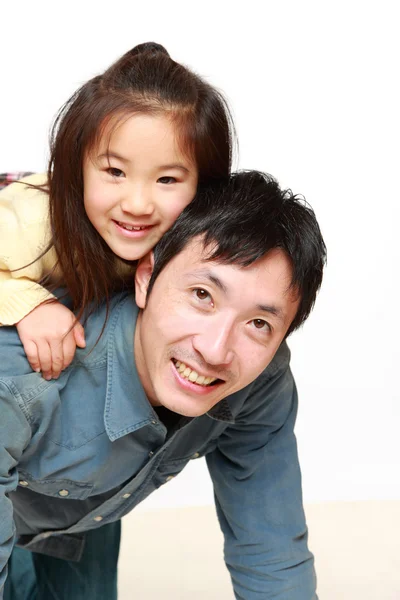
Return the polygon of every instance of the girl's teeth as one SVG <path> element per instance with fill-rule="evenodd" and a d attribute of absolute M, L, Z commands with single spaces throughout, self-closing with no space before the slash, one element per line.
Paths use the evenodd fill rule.
<path fill-rule="evenodd" d="M 145 229 L 144 225 L 143 227 L 132 226 L 119 222 L 119 225 L 123 227 L 125 229 L 131 231 L 139 231 Z"/>

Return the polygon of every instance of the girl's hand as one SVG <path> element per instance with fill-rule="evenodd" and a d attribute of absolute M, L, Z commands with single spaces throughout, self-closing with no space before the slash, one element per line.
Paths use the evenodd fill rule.
<path fill-rule="evenodd" d="M 47 380 L 58 377 L 61 371 L 69 365 L 74 357 L 76 346 L 84 348 L 86 344 L 85 341 L 84 330 L 81 324 L 75 320 L 75 315 L 66 307 L 58 302 L 42 303 L 16 324 L 17 329 L 29 362 L 33 370 L 37 372 L 42 371 L 43 377 Z"/>

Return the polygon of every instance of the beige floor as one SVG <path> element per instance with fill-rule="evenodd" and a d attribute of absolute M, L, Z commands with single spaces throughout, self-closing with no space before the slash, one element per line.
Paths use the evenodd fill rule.
<path fill-rule="evenodd" d="M 120 600 L 234 600 L 228 574 L 222 559 L 222 540 L 213 507 L 156 510 L 147 512 L 135 511 L 124 519 L 119 578 Z M 400 501 L 379 502 L 329 503 L 309 505 L 306 509 L 310 533 L 310 546 L 315 554 L 318 577 L 318 591 L 320 600 L 400 600 Z"/>

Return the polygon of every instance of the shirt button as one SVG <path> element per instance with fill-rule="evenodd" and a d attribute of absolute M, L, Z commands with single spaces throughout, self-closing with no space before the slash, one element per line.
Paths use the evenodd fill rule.
<path fill-rule="evenodd" d="M 170 475 L 164 480 L 167 482 L 171 480 L 175 477 L 174 475 Z"/>
<path fill-rule="evenodd" d="M 27 481 L 23 480 L 21 480 L 20 482 L 19 480 L 19 485 L 23 486 L 25 487 L 29 485 Z"/>
<path fill-rule="evenodd" d="M 156 421 L 154 419 L 153 421 L 152 419 L 151 424 L 156 425 Z"/>
<path fill-rule="evenodd" d="M 99 522 L 103 520 L 103 517 L 101 516 L 95 516 L 93 520 L 97 522 Z"/>
<path fill-rule="evenodd" d="M 148 455 L 150 457 L 152 457 L 154 454 L 153 450 L 152 452 L 151 450 Z"/>
<path fill-rule="evenodd" d="M 58 492 L 58 496 L 65 497 L 69 495 L 69 491 L 65 489 L 63 489 Z"/>
<path fill-rule="evenodd" d="M 191 458 L 194 459 L 196 459 L 200 457 L 200 453 L 198 452 L 197 452 L 193 454 Z"/>
<path fill-rule="evenodd" d="M 125 499 L 130 497 L 131 495 L 130 493 L 126 493 L 121 496 Z"/>

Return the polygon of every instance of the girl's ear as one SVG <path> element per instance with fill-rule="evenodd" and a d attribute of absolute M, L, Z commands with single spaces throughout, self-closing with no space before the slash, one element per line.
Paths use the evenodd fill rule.
<path fill-rule="evenodd" d="M 144 257 L 140 259 L 136 270 L 135 279 L 135 293 L 136 303 L 139 308 L 144 309 L 146 304 L 147 292 L 149 282 L 153 271 L 154 263 L 154 259 L 153 252 L 149 251 Z"/>

